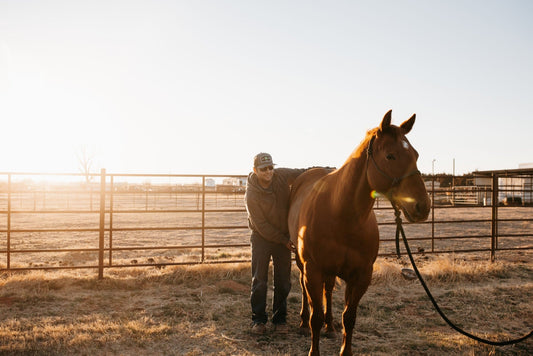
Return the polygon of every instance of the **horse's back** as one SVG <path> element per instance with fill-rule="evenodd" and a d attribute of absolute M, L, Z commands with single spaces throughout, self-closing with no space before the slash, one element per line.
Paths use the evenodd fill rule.
<path fill-rule="evenodd" d="M 296 246 L 298 241 L 299 217 L 300 208 L 305 200 L 313 189 L 317 181 L 332 172 L 332 169 L 326 168 L 312 168 L 299 176 L 294 182 L 291 189 L 290 209 L 289 210 L 288 223 L 291 240 Z"/>

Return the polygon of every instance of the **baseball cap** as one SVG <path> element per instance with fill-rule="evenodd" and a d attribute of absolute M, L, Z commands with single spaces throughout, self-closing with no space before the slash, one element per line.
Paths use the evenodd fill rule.
<path fill-rule="evenodd" d="M 270 154 L 266 153 L 258 153 L 254 158 L 254 167 L 259 168 L 267 167 L 268 166 L 275 165 L 272 160 L 272 158 Z"/>

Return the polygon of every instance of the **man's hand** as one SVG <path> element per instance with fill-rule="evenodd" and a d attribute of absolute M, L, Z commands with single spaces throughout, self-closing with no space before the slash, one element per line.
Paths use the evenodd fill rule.
<path fill-rule="evenodd" d="M 295 253 L 297 252 L 296 247 L 292 242 L 292 241 L 289 240 L 286 245 L 287 248 L 291 251 Z"/>

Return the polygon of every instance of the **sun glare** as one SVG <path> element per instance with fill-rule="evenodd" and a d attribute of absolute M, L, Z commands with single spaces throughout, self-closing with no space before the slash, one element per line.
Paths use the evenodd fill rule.
<path fill-rule="evenodd" d="M 383 195 L 375 190 L 372 190 L 370 194 L 370 196 L 374 199 L 376 199 L 383 196 Z"/>

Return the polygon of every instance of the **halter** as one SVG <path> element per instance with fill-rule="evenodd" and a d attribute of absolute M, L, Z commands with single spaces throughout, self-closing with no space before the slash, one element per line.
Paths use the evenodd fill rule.
<path fill-rule="evenodd" d="M 400 211 L 398 204 L 394 199 L 392 195 L 392 191 L 394 187 L 398 185 L 404 179 L 413 175 L 421 174 L 419 170 L 415 169 L 400 177 L 392 177 L 380 168 L 375 161 L 373 154 L 373 144 L 376 137 L 374 134 L 371 139 L 369 145 L 367 149 L 367 171 L 368 169 L 368 161 L 371 160 L 374 166 L 378 172 L 391 181 L 391 186 L 388 191 L 384 194 L 391 204 L 395 211 L 396 215 L 396 221 L 397 225 L 396 236 L 395 243 L 396 241 L 396 249 L 398 258 L 400 258 L 399 233 L 401 225 Z"/>
<path fill-rule="evenodd" d="M 374 158 L 373 153 L 373 144 L 376 137 L 374 134 L 371 139 L 369 145 L 367 149 L 367 165 L 369 160 L 371 160 L 374 166 L 379 173 L 391 181 L 391 187 L 386 195 L 392 201 L 391 197 L 389 196 L 390 191 L 396 186 L 404 179 L 409 177 L 413 175 L 421 174 L 419 170 L 415 169 L 400 177 L 392 177 L 380 168 L 377 164 Z"/>
<path fill-rule="evenodd" d="M 401 177 L 393 178 L 381 169 L 380 169 L 374 159 L 372 146 L 376 136 L 373 136 L 370 141 L 367 151 L 367 170 L 368 168 L 368 160 L 372 160 L 375 168 L 385 177 L 392 181 L 391 187 L 386 195 L 390 201 L 394 209 L 396 225 L 396 249 L 398 258 L 401 258 L 399 243 L 400 235 L 401 234 L 408 256 L 416 274 L 435 309 L 447 324 L 455 330 L 465 336 L 482 343 L 495 346 L 502 346 L 516 344 L 525 340 L 532 336 L 533 336 L 533 331 L 530 331 L 528 334 L 516 339 L 504 341 L 493 341 L 476 336 L 463 330 L 450 321 L 440 308 L 430 291 L 420 273 L 416 265 L 409 247 L 408 242 L 403 229 L 400 209 L 398 207 L 394 202 L 391 192 L 393 187 L 399 184 L 404 179 L 416 174 L 420 174 L 419 170 L 415 169 Z"/>

